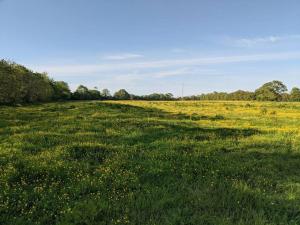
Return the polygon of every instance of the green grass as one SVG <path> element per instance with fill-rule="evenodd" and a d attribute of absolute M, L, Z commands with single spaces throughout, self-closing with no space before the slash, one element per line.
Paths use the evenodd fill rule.
<path fill-rule="evenodd" d="M 145 102 L 141 101 L 105 102 L 82 102 L 55 103 L 20 107 L 0 107 L 0 224 L 48 224 L 76 224 L 80 225 L 107 224 L 184 224 L 223 225 L 236 224 L 243 225 L 300 224 L 300 103 L 216 102 Z"/>

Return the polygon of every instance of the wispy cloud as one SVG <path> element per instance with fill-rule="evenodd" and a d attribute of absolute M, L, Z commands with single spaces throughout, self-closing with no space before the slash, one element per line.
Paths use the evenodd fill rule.
<path fill-rule="evenodd" d="M 198 66 L 218 64 L 240 63 L 247 62 L 272 61 L 278 61 L 300 59 L 300 52 L 283 52 L 279 53 L 259 54 L 251 55 L 247 55 L 225 56 L 205 58 L 198 58 L 176 59 L 149 61 L 137 62 L 119 63 L 117 62 L 97 64 L 86 64 L 64 65 L 27 65 L 37 71 L 45 71 L 51 74 L 76 75 L 93 74 L 102 72 L 117 71 L 123 71 L 145 69 L 151 69 L 174 68 L 194 66 Z"/>
<path fill-rule="evenodd" d="M 165 70 L 152 73 L 151 73 L 146 74 L 149 75 L 155 78 L 160 78 L 171 77 L 185 75 L 197 74 L 210 73 L 215 70 L 207 69 L 201 69 L 192 67 L 188 67 L 184 68 L 180 68 L 169 70 Z"/>
<path fill-rule="evenodd" d="M 190 67 L 186 67 L 188 68 L 179 68 L 166 70 L 151 72 L 147 72 L 142 70 L 140 71 L 135 71 L 130 73 L 126 73 L 116 74 L 115 79 L 119 81 L 125 81 L 131 80 L 129 81 L 136 80 L 142 80 L 146 78 L 162 78 L 178 76 L 196 74 L 210 74 L 216 71 L 209 69 L 202 69 Z"/>
<path fill-rule="evenodd" d="M 129 53 L 124 53 L 122 54 L 108 55 L 104 57 L 103 58 L 103 59 L 108 60 L 122 60 L 131 59 L 142 58 L 143 56 L 144 55 Z"/>
<path fill-rule="evenodd" d="M 257 45 L 266 44 L 270 44 L 279 42 L 283 41 L 287 41 L 296 40 L 300 39 L 300 35 L 287 35 L 285 36 L 271 36 L 263 37 L 247 38 L 243 38 L 235 40 L 234 39 L 234 44 L 241 47 L 252 47 Z"/>
<path fill-rule="evenodd" d="M 171 77 L 180 75 L 184 75 L 193 73 L 193 71 L 189 68 L 179 68 L 179 69 L 163 71 L 156 72 L 151 74 L 153 77 L 158 78 Z"/>
<path fill-rule="evenodd" d="M 141 80 L 145 77 L 141 76 L 143 74 L 139 74 L 139 73 L 135 71 L 135 72 L 130 73 L 126 74 L 119 74 L 114 77 L 114 81 L 125 82 L 132 82 L 136 81 Z"/>

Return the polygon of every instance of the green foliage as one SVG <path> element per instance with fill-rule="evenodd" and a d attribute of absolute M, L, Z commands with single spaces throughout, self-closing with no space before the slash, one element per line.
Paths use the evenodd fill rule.
<path fill-rule="evenodd" d="M 287 87 L 280 81 L 273 81 L 265 84 L 254 92 L 252 92 L 240 90 L 230 93 L 222 92 L 215 92 L 206 94 L 202 94 L 197 96 L 189 96 L 182 98 L 185 100 L 230 100 L 249 101 L 253 100 L 264 101 L 300 101 L 300 99 L 298 100 L 292 100 L 290 94 L 286 93 L 287 89 Z M 296 94 L 294 98 L 295 99 L 297 99 Z"/>
<path fill-rule="evenodd" d="M 1 60 L 0 63 L 0 103 L 5 104 L 14 103 L 14 102 L 18 103 L 24 101 L 24 98 L 27 90 L 25 86 L 25 79 L 28 73 L 31 73 L 25 68 L 17 65 L 3 60 Z"/>
<path fill-rule="evenodd" d="M 10 104 L 25 103 L 44 102 L 52 100 L 52 99 L 57 100 L 61 98 L 65 99 L 69 96 L 70 92 L 65 82 L 57 82 L 53 81 L 48 78 L 47 74 L 43 73 L 35 73 L 24 67 L 15 63 L 9 62 L 1 59 L 0 64 L 0 104 Z"/>
<path fill-rule="evenodd" d="M 254 100 L 254 94 L 255 93 L 246 91 L 240 90 L 238 90 L 238 91 L 230 93 L 222 92 L 215 92 L 206 94 L 202 94 L 198 96 L 185 97 L 184 99 L 187 100 L 189 99 L 194 100 L 239 100 L 243 101 L 248 100 Z"/>
<path fill-rule="evenodd" d="M 87 100 L 91 98 L 90 93 L 87 87 L 86 87 L 82 85 L 80 85 L 73 94 L 72 97 L 73 99 L 78 100 Z"/>
<path fill-rule="evenodd" d="M 115 98 L 113 99 L 124 100 L 129 100 L 131 97 L 129 93 L 124 89 L 120 89 L 119 91 L 115 92 L 113 97 Z"/>
<path fill-rule="evenodd" d="M 91 100 L 97 100 L 102 99 L 102 97 L 100 91 L 93 89 L 95 90 L 89 90 L 90 94 Z"/>
<path fill-rule="evenodd" d="M 169 93 L 164 94 L 162 93 L 152 93 L 154 94 L 139 96 L 134 96 L 133 99 L 144 100 L 155 100 L 159 101 L 174 100 L 174 98 L 173 94 Z"/>
<path fill-rule="evenodd" d="M 92 90 L 91 90 L 86 87 L 82 85 L 80 85 L 74 93 L 73 92 L 72 99 L 77 100 L 97 100 L 102 99 L 101 93 L 97 90 L 96 89 Z"/>
<path fill-rule="evenodd" d="M 51 82 L 54 93 L 52 98 L 54 99 L 52 100 L 69 100 L 71 97 L 71 92 L 69 87 L 67 83 L 63 81 L 53 81 Z"/>
<path fill-rule="evenodd" d="M 144 101 L 104 102 L 79 102 L 50 103 L 21 107 L 0 107 L 0 225 L 58 224 L 62 225 L 81 224 L 95 225 L 104 224 L 174 224 L 275 225 L 279 224 L 290 225 L 300 224 L 300 176 L 300 150 L 299 145 L 300 103 L 242 102 L 158 102 Z M 260 114 L 263 108 L 266 113 Z"/>
<path fill-rule="evenodd" d="M 105 99 L 110 99 L 112 97 L 109 90 L 107 89 L 103 89 L 101 92 L 102 97 Z"/>
<path fill-rule="evenodd" d="M 279 99 L 281 99 L 278 101 L 287 102 L 291 101 L 291 97 L 289 93 L 283 93 L 281 94 Z"/>
<path fill-rule="evenodd" d="M 261 87 L 255 91 L 255 96 L 257 100 L 262 101 L 278 101 L 282 100 L 282 94 L 283 94 L 287 91 L 287 87 L 280 81 L 273 81 L 265 84 Z"/>
<path fill-rule="evenodd" d="M 292 101 L 299 102 L 300 100 L 300 89 L 296 87 L 295 87 L 291 90 L 290 99 Z"/>

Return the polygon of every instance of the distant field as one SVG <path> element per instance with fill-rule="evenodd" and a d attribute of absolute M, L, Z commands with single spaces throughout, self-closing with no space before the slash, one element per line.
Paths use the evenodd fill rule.
<path fill-rule="evenodd" d="M 80 225 L 117 224 L 137 224 L 142 225 L 153 224 L 242 225 L 300 224 L 300 103 L 236 102 L 152 102 L 136 101 L 110 102 L 79 102 L 55 103 L 21 107 L 0 107 L 0 224 L 48 224 L 76 224 Z"/>

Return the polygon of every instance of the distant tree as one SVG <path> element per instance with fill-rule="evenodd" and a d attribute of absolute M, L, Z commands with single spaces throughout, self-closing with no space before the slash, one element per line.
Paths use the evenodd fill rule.
<path fill-rule="evenodd" d="M 202 94 L 198 96 L 197 95 L 197 99 L 202 100 L 230 100 L 229 95 L 228 93 L 224 92 L 212 92 L 214 93 Z"/>
<path fill-rule="evenodd" d="M 292 89 L 290 95 L 290 100 L 293 101 L 297 102 L 300 101 L 300 89 L 296 87 L 295 87 L 293 88 Z"/>
<path fill-rule="evenodd" d="M 70 95 L 70 90 L 65 82 L 56 82 L 50 79 L 46 73 L 40 73 L 34 72 L 21 65 L 11 62 L 3 60 L 0 60 L 0 104 L 12 104 L 28 102 L 28 103 L 49 101 L 52 100 L 57 100 L 60 98 L 68 98 Z"/>
<path fill-rule="evenodd" d="M 164 100 L 174 100 L 174 98 L 173 94 L 169 93 L 164 94 L 162 93 L 155 93 L 151 94 L 142 96 L 134 96 L 134 99 L 152 100 L 157 100 L 155 101 Z"/>
<path fill-rule="evenodd" d="M 67 83 L 63 81 L 51 81 L 51 84 L 54 92 L 53 96 L 53 100 L 69 100 L 71 97 L 71 92 L 69 87 Z"/>
<path fill-rule="evenodd" d="M 16 65 L 7 61 L 1 59 L 0 64 L 0 103 L 4 104 L 19 103 L 24 101 L 24 97 L 26 90 L 25 86 L 23 81 L 26 74 L 30 71 L 23 67 L 21 68 L 16 68 Z"/>
<path fill-rule="evenodd" d="M 78 100 L 89 100 L 91 98 L 90 93 L 88 88 L 82 85 L 79 85 L 75 92 L 73 94 L 73 99 Z"/>
<path fill-rule="evenodd" d="M 291 101 L 291 97 L 289 93 L 284 93 L 282 94 L 281 95 L 281 99 L 280 100 L 284 102 L 286 102 Z"/>
<path fill-rule="evenodd" d="M 244 100 L 242 101 L 254 100 L 254 93 L 252 92 L 245 91 L 241 90 L 237 90 L 239 91 L 233 92 L 227 95 L 228 100 Z"/>
<path fill-rule="evenodd" d="M 257 100 L 262 101 L 280 101 L 282 97 L 282 94 L 286 92 L 287 91 L 287 87 L 280 81 L 273 81 L 265 84 L 261 87 L 255 91 L 255 96 Z"/>
<path fill-rule="evenodd" d="M 27 83 L 28 87 L 27 88 L 27 92 L 25 98 L 26 102 L 31 102 L 29 103 L 36 102 L 42 102 L 49 101 L 52 99 L 53 93 L 53 89 L 51 85 L 51 82 L 46 73 L 41 74 L 39 73 L 30 73 L 29 83 Z"/>
<path fill-rule="evenodd" d="M 101 95 L 100 91 L 96 90 L 96 89 L 92 90 L 89 90 L 89 93 L 91 100 L 97 100 L 101 99 Z"/>
<path fill-rule="evenodd" d="M 120 89 L 120 90 L 114 93 L 114 98 L 120 100 L 129 100 L 130 98 L 130 94 L 124 89 Z"/>
<path fill-rule="evenodd" d="M 111 95 L 109 90 L 107 89 L 103 89 L 101 92 L 101 94 L 104 99 L 108 99 L 111 98 Z"/>
<path fill-rule="evenodd" d="M 172 100 L 174 97 L 172 93 L 168 93 L 166 94 L 165 95 L 165 99 L 168 100 Z"/>
<path fill-rule="evenodd" d="M 151 94 L 147 96 L 144 97 L 148 100 L 160 100 L 162 95 L 158 93 L 154 93 L 152 94 Z"/>

